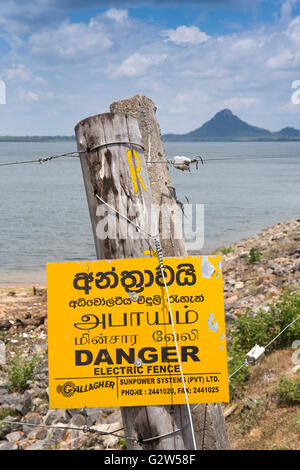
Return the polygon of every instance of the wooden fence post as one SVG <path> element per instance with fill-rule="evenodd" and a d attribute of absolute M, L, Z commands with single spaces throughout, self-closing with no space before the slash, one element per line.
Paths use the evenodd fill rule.
<path fill-rule="evenodd" d="M 165 161 L 166 157 L 159 125 L 156 116 L 156 107 L 152 100 L 142 94 L 138 94 L 131 98 L 118 101 L 111 104 L 110 111 L 117 113 L 124 113 L 132 116 L 137 119 L 142 138 L 143 145 L 145 149 L 145 154 L 152 193 L 154 203 L 160 206 L 163 204 L 168 206 L 173 225 L 177 227 L 181 224 L 181 216 L 167 164 L 155 164 L 156 161 Z M 221 450 L 228 450 L 231 448 L 227 433 L 221 404 L 209 404 L 207 405 L 200 405 L 193 414 L 195 429 L 196 440 L 198 449 Z M 183 235 L 182 238 L 176 239 L 172 238 L 168 239 L 161 238 L 161 242 L 164 256 L 168 257 L 187 256 L 187 251 Z"/>
<path fill-rule="evenodd" d="M 118 234 L 121 223 L 121 217 L 114 217 L 116 225 L 115 227 L 117 235 L 115 239 L 99 237 L 99 227 L 103 229 L 103 213 L 99 214 L 99 208 L 104 209 L 97 198 L 96 194 L 111 206 L 125 215 L 130 212 L 133 222 L 150 232 L 150 224 L 147 219 L 153 201 L 138 123 L 136 119 L 123 113 L 106 113 L 87 118 L 77 124 L 75 130 L 90 214 L 95 243 L 97 259 L 114 259 L 149 256 L 144 253 L 155 249 L 153 240 L 136 230 L 132 230 L 132 225 L 125 221 L 126 227 L 134 237 L 120 238 Z M 137 440 L 127 440 L 127 448 L 134 450 L 148 449 L 161 450 L 178 450 L 193 449 L 193 440 L 186 405 L 171 406 L 125 407 L 121 409 L 126 436 Z M 182 431 L 161 439 L 143 443 L 142 440 L 171 432 L 178 429 Z M 109 221 L 104 228 L 109 229 Z"/>

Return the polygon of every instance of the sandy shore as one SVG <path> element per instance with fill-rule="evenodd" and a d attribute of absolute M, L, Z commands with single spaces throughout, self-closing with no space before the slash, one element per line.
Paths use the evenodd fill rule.
<path fill-rule="evenodd" d="M 20 286 L 18 287 L 27 286 L 38 285 L 42 286 L 46 286 L 46 271 L 36 272 L 26 272 L 18 271 L 20 272 L 0 273 L 0 287 L 11 286 Z"/>

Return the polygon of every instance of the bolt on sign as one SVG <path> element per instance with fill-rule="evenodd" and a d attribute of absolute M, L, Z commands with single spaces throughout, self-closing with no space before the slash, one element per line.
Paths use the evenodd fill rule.
<path fill-rule="evenodd" d="M 164 259 L 164 274 L 169 293 L 170 310 L 166 291 L 157 258 L 149 258 L 57 263 L 47 264 L 49 379 L 50 408 L 72 408 L 185 404 L 186 400 L 180 368 L 181 363 L 185 385 L 190 403 L 229 402 L 229 395 L 221 264 L 220 256 L 190 256 Z M 172 326 L 173 317 L 175 336 Z"/>

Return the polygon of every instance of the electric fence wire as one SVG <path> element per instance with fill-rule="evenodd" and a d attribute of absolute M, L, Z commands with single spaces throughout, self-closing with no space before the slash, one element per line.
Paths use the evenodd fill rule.
<path fill-rule="evenodd" d="M 190 162 L 184 162 L 188 166 L 196 162 L 197 169 L 199 162 L 203 163 L 213 161 L 237 161 L 250 160 L 275 159 L 279 158 L 284 159 L 284 157 L 278 155 L 276 156 L 248 156 L 242 157 L 207 157 L 209 158 L 198 156 L 192 157 Z M 81 153 L 86 153 L 83 151 L 75 151 L 61 154 L 57 154 L 30 160 L 17 161 L 11 162 L 0 162 L 0 167 L 5 166 L 9 166 L 22 164 L 35 163 L 39 163 L 41 164 L 50 161 L 54 159 L 65 157 L 79 157 Z M 146 161 L 146 164 L 168 164 L 175 167 L 175 161 L 168 159 L 160 161 Z M 128 144 L 125 142 L 117 142 L 116 144 Z M 113 143 L 103 145 L 103 146 L 112 145 Z M 98 146 L 96 149 L 92 149 L 91 151 L 98 150 Z M 294 158 L 299 156 L 293 156 Z M 99 150 L 101 147 L 99 145 Z"/>
<path fill-rule="evenodd" d="M 300 319 L 300 315 L 298 315 L 294 320 L 287 325 L 286 324 L 285 328 L 280 331 L 264 348 L 265 350 L 280 336 L 293 324 Z M 241 370 L 244 366 L 249 365 L 249 364 L 246 358 L 245 358 L 243 363 L 228 377 L 228 381 L 229 380 Z M 201 404 L 198 404 L 193 407 L 192 412 L 196 410 L 200 405 Z"/>
<path fill-rule="evenodd" d="M 101 430 L 101 431 L 95 428 L 88 426 L 79 427 L 71 426 L 51 425 L 30 423 L 18 421 L 11 421 L 3 419 L 4 420 L 0 420 L 0 424 L 5 423 L 11 425 L 19 425 L 33 427 L 37 427 L 68 430 L 76 430 L 81 431 L 85 433 L 89 432 L 92 433 L 98 433 L 101 435 L 111 435 L 120 438 L 124 438 L 124 436 L 119 434 L 115 434 L 125 429 L 123 427 L 110 432 Z"/>
<path fill-rule="evenodd" d="M 124 427 L 117 429 L 114 431 L 107 431 L 99 430 L 93 427 L 87 425 L 80 427 L 71 426 L 51 425 L 31 423 L 19 421 L 13 421 L 2 419 L 0 422 L 0 427 L 2 423 L 11 425 L 26 426 L 33 427 L 38 428 L 36 427 L 51 429 L 76 430 L 81 431 L 84 433 L 97 433 L 104 436 L 112 436 L 136 442 L 145 443 L 171 436 L 183 430 L 191 424 L 188 423 L 180 429 L 174 430 L 164 434 L 149 438 L 139 441 L 135 438 L 130 437 L 118 434 L 120 431 L 124 431 Z"/>
<path fill-rule="evenodd" d="M 173 333 L 175 340 L 175 344 L 181 375 L 187 407 L 189 420 L 188 424 L 179 429 L 173 430 L 165 434 L 144 439 L 140 442 L 144 443 L 149 442 L 173 435 L 184 430 L 188 426 L 190 425 L 194 449 L 197 450 L 195 435 L 190 405 L 189 403 L 180 356 L 177 342 L 174 322 L 167 283 L 166 282 L 164 273 L 163 256 L 160 240 L 158 235 L 153 235 L 119 212 L 105 201 L 97 194 L 95 194 L 96 198 L 119 216 L 124 219 L 129 223 L 133 225 L 139 230 L 146 234 L 148 237 L 153 239 L 155 244 L 159 261 L 159 265 L 165 289 L 166 289 L 167 298 L 171 321 Z M 86 427 L 78 428 L 84 432 L 97 432 L 95 429 Z M 100 432 L 103 434 L 109 434 L 118 437 L 124 437 L 114 434 L 118 431 L 110 432 Z M 137 441 L 136 438 L 125 436 L 127 440 Z M 26 423 L 14 422 L 8 421 L 9 424 L 28 424 Z M 40 425 L 30 424 L 34 426 L 46 427 L 40 423 Z M 7 423 L 7 421 L 3 420 L 1 422 Z M 67 429 L 69 428 L 65 427 L 63 428 Z M 73 427 L 69 429 L 75 429 Z"/>
<path fill-rule="evenodd" d="M 79 152 L 75 151 L 77 152 L 70 152 L 62 154 L 57 154 L 44 157 L 36 158 L 38 159 L 20 161 L 10 162 L 0 162 L 0 166 L 7 166 L 23 164 L 34 163 L 39 163 L 41 164 L 50 161 L 54 159 L 65 157 L 78 157 Z"/>
<path fill-rule="evenodd" d="M 184 388 L 189 418 L 189 423 L 181 428 L 161 435 L 141 440 L 142 444 L 173 435 L 184 430 L 189 425 L 191 428 L 194 450 L 197 450 L 193 424 L 192 418 L 192 414 L 201 404 L 195 405 L 191 411 L 187 394 L 181 362 L 176 339 L 176 333 L 172 313 L 168 289 L 164 275 L 163 264 L 163 256 L 159 236 L 150 234 L 144 229 L 129 219 L 107 203 L 97 194 L 95 195 L 99 201 L 100 201 L 129 223 L 134 225 L 138 229 L 154 240 L 156 248 L 163 280 L 166 291 L 172 326 L 179 363 L 180 364 L 181 376 Z M 4 423 L 12 425 L 26 425 L 36 427 L 57 428 L 77 430 L 85 432 L 97 432 L 103 435 L 110 435 L 121 438 L 124 438 L 124 436 L 116 434 L 125 428 L 121 428 L 111 432 L 100 431 L 96 429 L 86 426 L 80 428 L 63 426 L 39 424 L 28 423 L 15 421 L 1 420 L 0 424 Z M 300 319 L 300 315 L 299 315 L 282 330 L 265 346 L 265 350 L 293 324 Z M 202 451 L 204 448 L 207 406 L 205 403 L 204 420 L 204 424 L 202 440 Z M 237 369 L 229 376 L 229 380 L 246 365 L 249 365 L 246 358 L 238 369 Z M 137 442 L 136 438 L 125 436 L 126 440 L 131 440 Z"/>
<path fill-rule="evenodd" d="M 282 330 L 265 346 L 264 347 L 265 350 L 280 336 L 293 324 L 300 319 L 300 315 L 299 315 Z M 245 359 L 242 365 L 237 369 L 229 376 L 229 380 L 240 370 L 245 366 L 248 365 L 248 362 L 246 358 Z"/>
<path fill-rule="evenodd" d="M 19 425 L 36 427 L 51 428 L 55 428 L 77 430 L 81 431 L 85 433 L 87 432 L 98 433 L 102 435 L 111 435 L 116 437 L 123 438 L 133 441 L 138 442 L 136 438 L 134 438 L 117 434 L 116 433 L 124 430 L 124 428 L 120 428 L 114 431 L 108 432 L 104 431 L 100 431 L 94 428 L 86 426 L 80 427 L 82 428 L 55 425 L 37 424 L 23 422 L 3 420 L 4 419 L 0 420 L 0 424 L 5 423 L 11 425 Z M 190 422 L 179 429 L 174 430 L 168 433 L 141 440 L 142 443 L 146 443 L 149 442 L 173 435 L 184 430 L 188 426 L 190 426 Z M 265 350 L 266 349 L 293 324 L 300 318 L 300 315 L 291 322 L 277 335 L 265 346 Z M 204 419 L 202 441 L 202 450 L 204 450 L 206 424 L 207 404 L 205 404 L 204 415 Z M 248 364 L 245 359 L 244 363 L 229 376 L 229 380 L 243 367 Z M 196 404 L 191 411 L 192 414 L 201 404 Z M 193 426 L 191 429 L 193 430 Z"/>
<path fill-rule="evenodd" d="M 279 158 L 283 159 L 286 158 L 280 155 L 276 155 L 278 156 L 258 156 L 230 157 L 204 157 L 197 156 L 195 157 L 191 157 L 191 163 L 195 163 L 200 162 L 202 163 L 211 161 L 215 161 L 244 160 L 254 160 L 271 159 L 275 159 Z M 174 165 L 174 161 L 167 159 L 166 160 L 156 161 L 147 162 L 147 163 L 152 164 L 169 164 Z M 297 158 L 300 156 L 292 156 L 292 158 Z M 187 161 L 186 164 L 190 164 Z M 198 157 L 199 159 L 195 160 Z"/>
<path fill-rule="evenodd" d="M 159 260 L 159 264 L 161 271 L 166 290 L 170 311 L 171 313 L 171 307 L 168 290 L 165 279 L 164 275 L 163 266 L 163 257 L 162 250 L 159 237 L 158 235 L 153 235 L 149 233 L 144 229 L 137 224 L 136 224 L 125 216 L 117 211 L 116 209 L 111 206 L 105 201 L 97 194 L 96 195 L 97 199 L 101 201 L 105 205 L 129 223 L 134 225 L 137 229 L 143 232 L 151 238 L 154 239 L 155 244 L 158 258 Z M 291 322 L 272 339 L 264 348 L 265 350 L 280 336 L 293 324 L 300 319 L 300 315 L 299 315 Z M 249 362 L 245 359 L 242 365 L 231 374 L 228 378 L 229 380 L 242 368 Z M 175 332 L 173 328 L 173 332 L 175 339 L 176 337 Z M 194 406 L 193 410 L 196 408 Z M 177 349 L 178 356 L 179 354 Z M 172 320 L 172 314 L 171 317 Z M 172 324 L 173 327 L 173 321 Z M 175 342 L 176 345 L 176 339 Z"/>
<path fill-rule="evenodd" d="M 174 321 L 172 313 L 172 309 L 169 294 L 168 287 L 165 278 L 164 271 L 163 258 L 163 254 L 159 236 L 158 234 L 154 235 L 149 233 L 143 228 L 129 219 L 114 208 L 105 201 L 97 194 L 95 194 L 96 198 L 119 216 L 126 220 L 129 224 L 133 224 L 137 229 L 145 233 L 148 237 L 153 239 L 154 241 L 158 257 L 161 274 L 166 292 L 171 322 L 175 345 L 177 355 L 180 368 L 181 377 L 187 406 L 189 421 L 191 429 L 194 450 L 197 450 L 194 430 L 193 423 L 189 401 L 186 387 L 184 377 L 180 355 L 177 341 Z M 159 438 L 159 436 L 147 439 L 148 440 L 154 440 Z M 174 434 L 173 430 L 170 434 Z M 175 431 L 179 433 L 179 430 Z"/>
<path fill-rule="evenodd" d="M 189 424 L 191 429 L 194 448 L 196 451 L 196 443 L 191 412 L 192 414 L 201 404 L 197 405 L 191 410 L 186 389 L 176 336 L 168 289 L 164 275 L 162 250 L 159 237 L 158 235 L 153 235 L 132 221 L 112 207 L 97 194 L 95 194 L 98 200 L 104 204 L 129 223 L 133 225 L 139 230 L 154 240 L 159 260 L 159 265 L 164 284 L 166 291 L 175 343 L 183 383 L 189 418 Z M 66 429 L 80 430 L 84 432 L 98 432 L 103 435 L 112 435 L 118 437 L 124 437 L 114 433 L 124 430 L 124 427 L 112 432 L 99 431 L 95 429 L 85 426 L 81 428 L 69 427 L 65 427 L 53 425 L 36 424 L 20 422 L 14 422 L 1 420 L 1 423 L 24 425 L 40 427 L 58 428 L 58 427 Z M 9 162 L 0 162 L 0 166 L 7 166 L 31 163 L 44 163 L 58 158 L 69 157 L 79 157 L 80 151 L 75 152 L 70 152 L 62 154 L 57 154 L 32 160 Z M 254 160 L 284 158 L 281 156 L 271 156 L 267 157 L 263 156 L 255 157 L 215 157 L 203 158 L 197 155 L 188 164 L 203 162 L 215 161 L 242 160 Z M 183 430 L 187 425 L 181 428 L 162 435 L 142 440 L 142 442 L 148 442 L 172 435 Z M 287 329 L 300 318 L 299 315 L 265 346 L 265 350 Z M 229 380 L 246 365 L 249 365 L 246 358 L 238 369 L 237 369 L 229 376 Z M 174 165 L 173 160 L 166 160 L 162 161 L 153 161 L 145 163 L 160 163 Z M 204 448 L 206 413 L 207 403 L 205 409 L 202 449 Z M 136 441 L 136 438 L 125 436 L 126 439 Z"/>
<path fill-rule="evenodd" d="M 164 274 L 163 265 L 163 256 L 159 236 L 150 234 L 144 229 L 132 221 L 112 207 L 97 194 L 95 195 L 97 198 L 99 200 L 109 208 L 121 217 L 125 219 L 128 223 L 132 224 L 139 230 L 143 232 L 147 235 L 154 240 L 159 261 L 159 265 L 161 272 L 164 284 L 166 291 L 170 315 L 177 354 L 179 361 L 182 379 L 184 385 L 184 389 L 188 410 L 190 423 L 192 423 L 192 418 L 191 413 L 198 408 L 200 404 L 196 405 L 191 411 L 190 407 L 186 389 L 185 384 L 180 357 L 178 349 L 178 345 L 176 339 L 176 335 L 175 328 L 173 320 L 171 306 L 169 296 L 168 288 L 166 282 Z M 264 348 L 265 350 L 280 336 L 293 324 L 300 319 L 300 315 L 299 315 L 274 337 Z M 245 359 L 242 365 L 231 374 L 228 378 L 229 380 L 237 373 L 246 365 L 248 365 L 247 359 Z M 193 425 L 191 424 L 193 439 L 195 448 L 196 450 L 196 445 L 194 433 Z M 205 428 L 206 414 L 206 410 L 205 408 L 204 426 Z M 148 441 L 160 438 L 159 437 L 149 438 Z M 204 436 L 203 438 L 203 447 L 204 445 Z M 174 432 L 181 431 L 179 430 Z"/>

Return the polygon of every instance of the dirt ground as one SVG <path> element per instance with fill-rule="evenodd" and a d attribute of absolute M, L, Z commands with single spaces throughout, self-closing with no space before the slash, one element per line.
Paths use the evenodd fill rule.
<path fill-rule="evenodd" d="M 295 377 L 295 375 L 288 373 L 296 366 L 292 361 L 292 356 L 295 350 L 291 348 L 284 350 L 276 351 L 265 357 L 256 366 L 248 366 L 252 368 L 250 378 L 245 388 L 244 397 L 229 405 L 236 407 L 233 412 L 226 420 L 227 427 L 229 434 L 233 450 L 300 450 L 300 406 L 284 406 L 279 404 L 276 395 L 276 388 L 281 376 Z"/>

